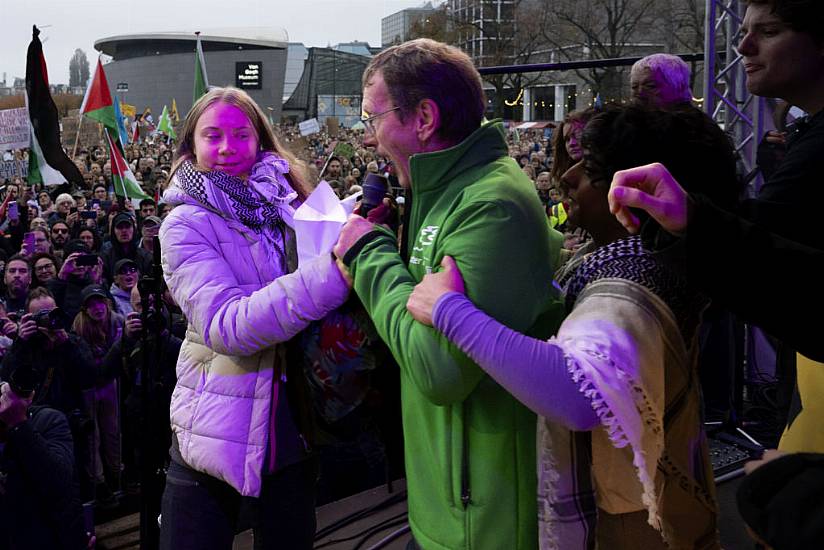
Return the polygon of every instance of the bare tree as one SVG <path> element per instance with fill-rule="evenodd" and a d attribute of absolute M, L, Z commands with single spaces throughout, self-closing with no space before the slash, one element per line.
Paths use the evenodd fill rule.
<path fill-rule="evenodd" d="M 70 74 L 69 79 L 69 86 L 72 87 L 85 86 L 88 81 L 90 73 L 89 62 L 85 53 L 82 49 L 76 49 L 69 63 L 69 70 Z"/>
<path fill-rule="evenodd" d="M 429 38 L 440 42 L 454 45 L 456 42 L 456 34 L 454 28 L 449 22 L 449 16 L 447 3 L 443 3 L 432 12 L 423 17 L 416 19 L 411 26 L 409 32 L 409 39 L 422 38 Z"/>
<path fill-rule="evenodd" d="M 542 27 L 542 40 L 554 51 L 553 59 L 558 62 L 588 59 L 604 59 L 625 57 L 638 54 L 645 48 L 665 48 L 665 26 L 662 20 L 670 16 L 661 10 L 663 0 L 592 0 L 585 2 L 578 0 L 535 0 L 550 15 L 548 24 Z M 600 67 L 575 71 L 577 75 L 603 96 L 613 98 L 624 97 L 629 92 L 624 84 L 626 67 Z"/>
<path fill-rule="evenodd" d="M 706 0 L 669 0 L 669 11 L 671 15 L 671 31 L 666 35 L 672 38 L 670 51 L 674 53 L 695 53 L 704 51 Z M 692 61 L 690 87 L 694 87 L 699 70 L 699 62 Z"/>
<path fill-rule="evenodd" d="M 462 10 L 455 9 L 453 3 L 444 3 L 432 14 L 424 20 L 417 22 L 410 31 L 410 38 L 427 37 L 457 46 L 464 50 L 478 67 L 534 63 L 534 56 L 540 45 L 542 27 L 548 20 L 546 12 L 537 9 L 534 0 L 515 0 L 511 2 L 499 2 L 495 0 L 479 0 L 466 4 Z M 513 91 L 513 95 L 536 80 L 537 76 L 529 74 L 486 75 L 483 79 L 494 87 L 494 111 L 496 116 L 502 116 L 508 90 Z"/>

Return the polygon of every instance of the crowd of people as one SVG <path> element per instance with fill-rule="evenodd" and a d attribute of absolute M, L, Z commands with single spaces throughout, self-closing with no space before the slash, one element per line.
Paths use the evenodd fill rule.
<path fill-rule="evenodd" d="M 340 128 L 302 137 L 296 125 L 273 125 L 245 92 L 213 87 L 192 107 L 174 144 L 159 135 L 125 146 L 125 157 L 148 198 L 136 202 L 113 195 L 110 165 L 104 146 L 81 147 L 74 158 L 84 182 L 58 192 L 18 177 L 6 182 L 0 213 L 0 355 L 3 486 L 21 499 L 16 511 L 4 497 L 2 514 L 18 523 L 3 533 L 14 543 L 35 539 L 37 547 L 82 548 L 95 543 L 81 519 L 80 501 L 113 506 L 123 490 L 139 490 L 161 522 L 155 536 L 163 549 L 230 548 L 243 507 L 253 507 L 256 548 L 312 548 L 316 503 L 342 497 L 340 479 L 355 471 L 368 485 L 380 480 L 391 460 L 393 426 L 381 421 L 395 405 L 402 423 L 412 548 L 719 548 L 718 512 L 696 371 L 702 315 L 712 300 L 800 350 L 798 393 L 815 396 L 821 332 L 791 309 L 804 301 L 813 312 L 821 300 L 812 279 L 821 271 L 821 244 L 806 212 L 818 204 L 824 62 L 820 53 L 823 11 L 814 1 L 750 0 L 741 45 L 752 93 L 782 98 L 811 116 L 783 145 L 788 150 L 757 198 L 741 201 L 733 147 L 720 128 L 690 103 L 689 68 L 674 55 L 649 55 L 631 69 L 633 104 L 573 111 L 553 129 L 521 132 L 486 120 L 481 78 L 465 53 L 425 38 L 390 48 L 373 57 L 363 76 L 363 130 Z M 814 548 L 818 540 L 816 492 L 822 481 L 814 403 L 805 400 L 792 417 L 779 453 L 770 453 L 739 491 L 740 510 L 757 541 L 771 548 Z M 350 216 L 332 253 L 297 262 L 293 213 L 322 179 L 342 198 L 357 193 L 369 172 L 389 177 L 392 197 L 363 216 Z M 796 301 L 762 287 L 764 255 L 785 267 Z M 48 481 L 26 497 L 32 477 Z M 781 62 L 793 54 L 795 69 Z"/>

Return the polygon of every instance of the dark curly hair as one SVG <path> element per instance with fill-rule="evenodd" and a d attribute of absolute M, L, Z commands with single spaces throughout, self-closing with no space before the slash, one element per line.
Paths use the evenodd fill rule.
<path fill-rule="evenodd" d="M 794 30 L 810 34 L 817 43 L 821 44 L 824 40 L 824 3 L 820 0 L 745 0 L 748 5 L 767 5 L 771 7 L 771 12 L 777 16 Z"/>
<path fill-rule="evenodd" d="M 740 189 L 736 172 L 735 156 L 730 140 L 712 120 L 699 110 L 691 107 L 672 111 L 653 110 L 640 106 L 610 107 L 590 120 L 582 134 L 582 144 L 585 151 L 584 161 L 594 187 L 602 187 L 607 192 L 613 175 L 617 171 L 656 162 L 663 164 L 688 192 L 705 195 L 719 206 L 729 208 L 737 202 Z"/>

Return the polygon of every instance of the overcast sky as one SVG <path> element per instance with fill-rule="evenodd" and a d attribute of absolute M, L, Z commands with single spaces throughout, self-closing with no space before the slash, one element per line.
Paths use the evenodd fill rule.
<path fill-rule="evenodd" d="M 68 63 L 76 48 L 86 51 L 92 70 L 98 54 L 92 45 L 100 38 L 121 34 L 244 26 L 268 26 L 286 29 L 290 42 L 302 42 L 307 46 L 324 46 L 357 40 L 366 41 L 373 46 L 379 46 L 381 37 L 380 18 L 405 8 L 423 6 L 423 0 L 107 0 L 0 0 L 0 80 L 5 72 L 9 86 L 15 77 L 25 77 L 26 49 L 31 40 L 31 28 L 34 23 L 40 28 L 50 83 L 69 83 Z"/>

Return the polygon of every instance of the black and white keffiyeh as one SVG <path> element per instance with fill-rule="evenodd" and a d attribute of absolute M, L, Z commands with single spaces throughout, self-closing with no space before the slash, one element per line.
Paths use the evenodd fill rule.
<path fill-rule="evenodd" d="M 266 152 L 260 155 L 247 179 L 238 178 L 221 171 L 206 171 L 198 170 L 193 162 L 185 161 L 175 173 L 172 185 L 201 205 L 227 219 L 237 221 L 254 232 L 269 239 L 279 245 L 284 224 L 292 226 L 294 211 L 293 203 L 299 195 L 290 186 L 285 176 L 289 171 L 288 162 L 273 153 Z"/>

